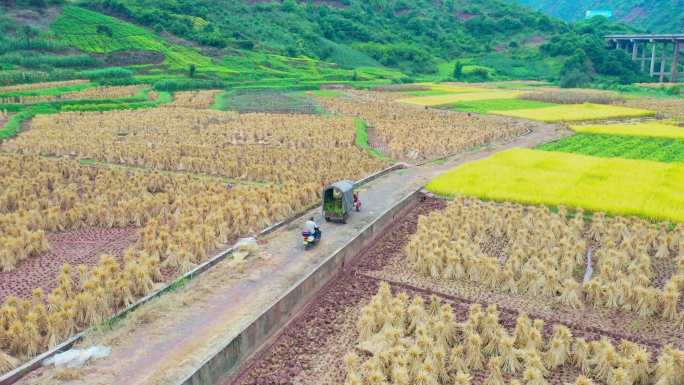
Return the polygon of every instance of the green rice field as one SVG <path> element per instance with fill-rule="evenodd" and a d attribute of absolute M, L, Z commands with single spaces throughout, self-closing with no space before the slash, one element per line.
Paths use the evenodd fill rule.
<path fill-rule="evenodd" d="M 571 153 L 601 157 L 615 157 L 639 160 L 651 160 L 661 162 L 684 162 L 684 140 L 657 138 L 622 136 L 590 134 L 579 134 L 536 147 L 541 150 Z"/>
<path fill-rule="evenodd" d="M 483 100 L 470 102 L 466 101 L 457 103 L 447 107 L 454 111 L 478 113 L 482 114 L 489 113 L 493 111 L 505 111 L 527 109 L 533 109 L 557 106 L 556 104 L 530 100 L 520 99 L 493 99 L 489 100 Z"/>

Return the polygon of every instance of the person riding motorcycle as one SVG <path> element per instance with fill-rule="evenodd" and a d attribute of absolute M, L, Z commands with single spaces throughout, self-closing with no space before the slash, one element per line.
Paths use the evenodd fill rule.
<path fill-rule="evenodd" d="M 305 223 L 303 232 L 314 236 L 315 237 L 319 237 L 320 235 L 320 229 L 312 216 Z"/>

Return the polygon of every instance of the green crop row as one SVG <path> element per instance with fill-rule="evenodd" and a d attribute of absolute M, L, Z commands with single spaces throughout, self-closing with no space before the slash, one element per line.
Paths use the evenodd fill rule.
<path fill-rule="evenodd" d="M 162 53 L 166 56 L 165 63 L 171 67 L 184 69 L 191 64 L 196 65 L 198 69 L 209 68 L 218 72 L 224 72 L 228 70 L 214 65 L 209 57 L 204 56 L 198 51 L 191 48 L 169 43 L 153 33 L 145 29 L 115 18 L 111 17 L 76 6 L 68 6 L 63 9 L 62 15 L 52 24 L 51 29 L 61 40 L 70 45 L 86 52 L 101 53 L 110 53 L 115 51 L 133 49 L 154 51 Z"/>
<path fill-rule="evenodd" d="M 523 109 L 532 109 L 550 107 L 554 106 L 556 104 L 543 102 L 521 99 L 489 99 L 491 100 L 465 101 L 447 106 L 447 108 L 457 111 L 464 112 L 470 112 L 484 114 L 493 111 L 505 111 Z"/>
<path fill-rule="evenodd" d="M 387 160 L 386 156 L 376 149 L 371 147 L 368 141 L 367 125 L 362 119 L 355 119 L 356 131 L 356 135 L 355 142 L 356 146 L 367 151 L 370 155 L 383 160 Z"/>
<path fill-rule="evenodd" d="M 3 110 L 17 113 L 11 117 L 4 127 L 0 129 L 0 141 L 17 135 L 21 128 L 22 123 L 26 120 L 30 119 L 39 114 L 50 114 L 71 111 L 102 111 L 132 109 L 152 108 L 164 104 L 172 102 L 173 96 L 167 92 L 159 92 L 156 100 L 146 100 L 140 97 L 119 99 L 81 100 L 62 101 L 46 103 L 42 103 L 28 106 L 16 105 L 0 105 L 0 110 Z M 17 106 L 23 107 L 20 110 L 15 107 Z"/>
<path fill-rule="evenodd" d="M 578 134 L 560 140 L 539 146 L 540 150 L 570 153 L 610 158 L 622 158 L 640 160 L 650 160 L 662 162 L 684 162 L 684 140 L 659 138 L 589 134 Z"/>
<path fill-rule="evenodd" d="M 36 90 L 17 91 L 4 93 L 0 93 L 0 97 L 28 96 L 54 96 L 59 95 L 66 92 L 76 91 L 80 91 L 91 88 L 97 85 L 93 83 L 82 83 L 73 85 L 58 87 L 35 89 Z"/>

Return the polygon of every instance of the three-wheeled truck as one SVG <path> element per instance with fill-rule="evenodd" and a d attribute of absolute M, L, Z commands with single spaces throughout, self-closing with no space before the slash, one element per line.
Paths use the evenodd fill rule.
<path fill-rule="evenodd" d="M 355 199 L 354 188 L 354 182 L 345 180 L 331 184 L 324 189 L 322 194 L 323 198 L 323 215 L 326 221 L 332 221 L 345 223 L 351 211 L 356 207 L 361 207 L 354 202 L 358 201 L 358 197 Z"/>

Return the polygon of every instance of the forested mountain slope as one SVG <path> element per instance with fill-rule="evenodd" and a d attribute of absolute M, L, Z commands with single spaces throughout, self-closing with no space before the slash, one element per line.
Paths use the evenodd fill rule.
<path fill-rule="evenodd" d="M 622 82 L 634 80 L 636 72 L 625 55 L 607 53 L 600 36 L 604 33 L 625 31 L 625 27 L 603 21 L 572 25 L 516 5 L 497 0 L 318 0 L 314 1 L 214 0 L 83 0 L 66 2 L 62 0 L 8 0 L 0 4 L 0 84 L 84 78 L 119 84 L 185 82 L 182 87 L 219 86 L 231 82 L 279 82 L 285 85 L 306 82 L 355 81 L 410 81 L 415 79 L 480 81 L 491 79 L 525 79 L 560 80 L 572 69 L 584 83 L 596 75 L 615 78 Z M 454 70 L 457 61 L 466 66 L 457 75 Z"/>
<path fill-rule="evenodd" d="M 568 21 L 575 21 L 583 19 L 587 10 L 608 10 L 612 11 L 614 19 L 649 31 L 665 33 L 684 33 L 684 0 L 517 0 L 519 3 L 544 12 L 549 15 Z"/>
<path fill-rule="evenodd" d="M 546 16 L 500 0 L 445 0 L 441 1 L 421 0 L 378 0 L 282 1 L 190 0 L 90 0 L 82 3 L 92 9 L 127 18 L 159 31 L 165 31 L 202 44 L 217 47 L 235 46 L 270 51 L 290 56 L 305 55 L 335 62 L 348 67 L 380 64 L 411 72 L 436 70 L 436 63 L 441 60 L 499 50 L 536 40 L 542 40 L 566 28 L 563 24 Z"/>

